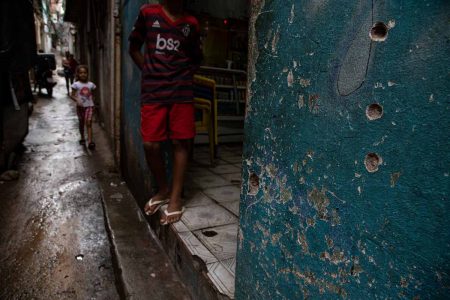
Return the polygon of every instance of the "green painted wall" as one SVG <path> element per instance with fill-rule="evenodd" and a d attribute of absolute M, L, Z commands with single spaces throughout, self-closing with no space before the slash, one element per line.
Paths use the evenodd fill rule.
<path fill-rule="evenodd" d="M 128 53 L 128 38 L 138 15 L 141 6 L 148 3 L 158 3 L 158 0 L 141 0 L 135 1 L 127 0 L 123 0 L 121 6 L 121 11 L 122 31 L 121 35 L 122 41 L 122 94 L 121 129 L 121 167 L 122 173 L 129 187 L 139 204 L 143 206 L 149 196 L 152 192 L 152 186 L 153 182 L 146 162 L 140 130 L 140 90 L 141 74 L 138 68 L 136 67 Z"/>
<path fill-rule="evenodd" d="M 360 299 L 444 299 L 450 295 L 450 177 L 450 83 L 450 2 L 442 0 L 399 1 L 252 0 L 251 27 L 250 99 L 247 110 L 244 154 L 236 285 L 236 299 L 332 299 L 337 298 Z M 384 22 L 388 37 L 383 41 L 372 41 L 368 33 L 376 22 Z"/>

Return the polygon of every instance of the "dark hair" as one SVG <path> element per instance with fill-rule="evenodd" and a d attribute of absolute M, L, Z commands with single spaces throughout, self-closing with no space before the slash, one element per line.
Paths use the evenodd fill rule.
<path fill-rule="evenodd" d="M 86 73 L 89 73 L 89 69 L 88 69 L 87 65 L 78 65 L 76 69 L 76 73 L 78 74 L 80 69 L 84 69 L 88 72 Z"/>

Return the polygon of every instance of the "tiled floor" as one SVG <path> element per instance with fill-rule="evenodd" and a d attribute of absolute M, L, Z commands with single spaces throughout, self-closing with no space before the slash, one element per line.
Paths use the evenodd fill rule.
<path fill-rule="evenodd" d="M 238 144 L 230 145 L 220 145 L 218 156 L 214 168 L 209 165 L 208 147 L 196 145 L 194 151 L 194 161 L 189 168 L 186 181 L 185 198 L 186 209 L 181 221 L 172 225 L 191 253 L 201 258 L 206 264 L 209 277 L 219 291 L 234 300 L 234 286 L 236 259 L 240 191 L 242 145 Z"/>

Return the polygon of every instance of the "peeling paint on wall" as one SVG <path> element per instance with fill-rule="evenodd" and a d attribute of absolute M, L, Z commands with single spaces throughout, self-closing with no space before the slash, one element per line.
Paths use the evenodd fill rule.
<path fill-rule="evenodd" d="M 256 26 L 256 21 L 263 8 L 265 4 L 265 0 L 252 0 L 252 4 L 250 7 L 251 10 L 249 24 L 249 45 L 248 50 L 249 54 L 248 73 L 248 83 L 249 88 L 256 79 L 256 62 L 259 56 L 259 51 L 257 43 L 258 43 L 257 38 L 255 24 Z M 251 104 L 252 94 L 252 90 L 250 87 L 247 91 L 248 96 L 246 113 L 252 111 Z"/>
<path fill-rule="evenodd" d="M 322 220 L 327 221 L 328 219 L 328 211 L 327 209 L 330 203 L 330 202 L 326 195 L 326 190 L 327 189 L 323 188 L 319 191 L 316 187 L 308 193 L 308 198 L 307 196 L 308 202 L 311 206 L 312 205 L 317 212 L 317 216 Z"/>

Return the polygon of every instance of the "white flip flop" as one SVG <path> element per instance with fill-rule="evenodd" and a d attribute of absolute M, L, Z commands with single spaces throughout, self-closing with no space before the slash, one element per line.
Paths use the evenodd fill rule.
<path fill-rule="evenodd" d="M 146 204 L 145 206 L 146 206 L 151 207 L 156 205 L 156 208 L 151 213 L 145 212 L 145 214 L 150 216 L 151 215 L 155 214 L 161 207 L 169 202 L 169 199 L 161 200 L 153 200 L 153 198 L 151 198 Z M 145 207 L 144 208 L 145 211 Z"/>
<path fill-rule="evenodd" d="M 164 211 L 164 213 L 166 217 L 166 221 L 162 223 L 159 224 L 164 225 L 168 225 L 179 221 L 180 220 L 181 220 L 181 216 L 184 212 L 185 211 L 185 207 L 183 206 L 181 210 L 172 212 L 169 213 L 166 208 Z M 174 215 L 180 215 L 180 219 L 176 221 L 174 222 L 170 222 L 170 224 L 167 220 L 167 217 L 172 216 Z"/>

